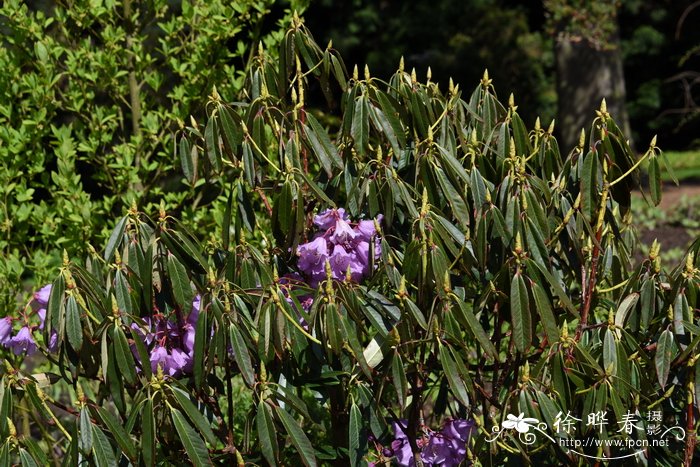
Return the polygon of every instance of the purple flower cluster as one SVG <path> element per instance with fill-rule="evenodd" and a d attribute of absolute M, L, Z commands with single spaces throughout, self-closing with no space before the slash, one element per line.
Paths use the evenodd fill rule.
<path fill-rule="evenodd" d="M 375 220 L 363 220 L 356 223 L 351 223 L 348 216 L 343 208 L 326 210 L 314 217 L 314 224 L 320 229 L 312 241 L 298 246 L 297 253 L 299 257 L 298 267 L 307 276 L 310 287 L 316 288 L 320 282 L 326 278 L 326 262 L 330 265 L 332 278 L 338 280 L 344 280 L 349 273 L 350 279 L 355 282 L 359 282 L 370 273 L 370 247 L 372 239 L 376 235 Z M 374 257 L 378 258 L 381 253 L 379 242 L 375 242 Z M 383 215 L 378 215 L 376 222 L 381 222 Z"/>
<path fill-rule="evenodd" d="M 420 457 L 425 466 L 436 466 L 449 467 L 458 466 L 466 457 L 466 445 L 475 428 L 474 422 L 470 420 L 458 419 L 451 419 L 446 421 L 439 432 L 426 430 L 422 437 L 415 441 L 420 451 Z M 395 422 L 393 426 L 395 437 L 389 448 L 384 448 L 382 453 L 384 457 L 394 457 L 399 466 L 416 466 L 410 443 L 400 424 Z"/>
<path fill-rule="evenodd" d="M 136 336 L 140 337 L 150 352 L 149 357 L 151 369 L 155 373 L 160 366 L 164 374 L 174 377 L 178 377 L 192 372 L 193 364 L 195 333 L 196 326 L 200 311 L 201 298 L 198 294 L 193 302 L 191 311 L 181 324 L 176 323 L 161 314 L 155 314 L 151 317 L 143 318 L 145 327 L 133 322 L 131 326 Z M 132 351 L 139 364 L 143 364 L 140 359 L 136 346 L 132 344 Z"/>
<path fill-rule="evenodd" d="M 24 353 L 30 355 L 34 353 L 37 348 L 34 332 L 38 330 L 43 330 L 45 324 L 46 310 L 52 286 L 50 284 L 45 286 L 35 293 L 31 303 L 32 307 L 36 309 L 36 313 L 41 323 L 37 326 L 28 324 L 28 316 L 25 316 L 25 323 L 14 336 L 13 333 L 13 318 L 8 316 L 0 319 L 0 344 L 10 349 L 17 355 Z M 54 352 L 57 348 L 58 337 L 56 331 L 52 331 L 48 345 L 48 350 Z"/>

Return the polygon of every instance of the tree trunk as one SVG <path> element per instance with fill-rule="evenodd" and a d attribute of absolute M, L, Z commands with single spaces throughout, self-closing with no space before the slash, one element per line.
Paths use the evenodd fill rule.
<path fill-rule="evenodd" d="M 625 135 L 630 135 L 629 119 L 625 107 L 625 83 L 618 37 L 612 38 L 605 49 L 597 48 L 585 39 L 560 36 L 555 39 L 555 48 L 557 79 L 558 111 L 558 120 L 557 125 L 560 136 L 560 146 L 563 152 L 568 152 L 578 144 L 581 129 L 585 128 L 588 135 L 591 122 L 603 98 L 605 97 L 608 111 L 618 124 Z"/>

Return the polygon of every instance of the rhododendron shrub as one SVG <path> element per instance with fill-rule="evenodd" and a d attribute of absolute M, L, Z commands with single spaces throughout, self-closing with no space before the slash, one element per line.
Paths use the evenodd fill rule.
<path fill-rule="evenodd" d="M 631 260 L 637 246 L 628 204 L 642 165 L 648 165 L 648 199 L 659 203 L 662 154 L 654 142 L 638 159 L 603 104 L 575 148 L 559 148 L 552 125 L 525 127 L 513 97 L 502 105 L 487 73 L 472 93 L 463 93 L 458 85 L 441 86 L 402 67 L 387 82 L 356 70 L 348 74 L 333 45 L 321 49 L 297 19 L 282 41 L 279 61 L 271 61 L 261 47 L 248 72 L 246 100 L 229 105 L 213 90 L 206 121 L 192 121 L 178 138 L 177 151 L 184 173 L 193 184 L 226 178 L 222 230 L 201 238 L 187 231 L 171 212 L 143 213 L 136 205 L 121 219 L 102 252 L 83 258 L 66 258 L 54 281 L 18 312 L 0 320 L 0 336 L 6 361 L 0 396 L 0 463 L 44 464 L 155 465 L 191 463 L 195 465 L 464 465 L 577 464 L 590 457 L 626 456 L 627 462 L 643 464 L 650 458 L 692 465 L 700 383 L 697 242 L 675 270 L 661 268 L 659 243 L 639 265 Z M 653 422 L 637 416 L 630 431 L 618 428 L 638 414 L 655 412 L 680 434 L 629 457 L 624 445 Z M 575 436 L 561 431 L 565 417 L 581 436 L 621 442 L 592 451 L 571 449 Z M 588 414 L 604 414 L 610 430 L 588 424 Z M 47 373 L 36 370 L 42 353 L 55 368 Z M 329 107 L 307 105 L 326 98 Z"/>

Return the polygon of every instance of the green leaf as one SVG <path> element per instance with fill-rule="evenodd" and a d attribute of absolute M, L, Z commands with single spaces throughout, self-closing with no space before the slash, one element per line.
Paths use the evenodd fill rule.
<path fill-rule="evenodd" d="M 383 91 L 377 91 L 376 96 L 384 116 L 389 123 L 400 149 L 405 147 L 406 145 L 405 131 L 402 124 L 397 111 L 388 96 Z M 399 153 L 394 156 L 398 157 Z"/>
<path fill-rule="evenodd" d="M 302 462 L 308 467 L 316 467 L 317 465 L 313 447 L 311 443 L 297 421 L 281 407 L 275 407 L 275 412 L 285 429 L 297 451 L 300 454 Z"/>
<path fill-rule="evenodd" d="M 118 326 L 114 326 L 113 336 L 115 347 L 115 354 L 118 366 L 122 374 L 128 383 L 132 384 L 136 381 L 137 377 L 135 370 L 135 363 L 133 357 L 133 355 L 123 330 Z"/>
<path fill-rule="evenodd" d="M 360 465 L 364 455 L 365 437 L 363 436 L 362 421 L 362 415 L 360 410 L 354 402 L 350 409 L 349 430 L 349 443 L 350 465 L 355 466 Z"/>
<path fill-rule="evenodd" d="M 12 390 L 11 386 L 6 386 L 4 378 L 0 378 L 0 439 L 5 439 L 9 434 L 8 420 L 10 420 L 11 414 L 11 410 L 13 406 Z"/>
<path fill-rule="evenodd" d="M 155 465 L 156 456 L 155 452 L 156 448 L 155 420 L 153 408 L 153 403 L 152 399 L 147 399 L 141 413 L 142 427 L 141 431 L 142 435 L 141 440 L 141 444 L 143 459 L 145 464 L 150 467 Z"/>
<path fill-rule="evenodd" d="M 22 467 L 39 467 L 35 460 L 34 459 L 29 453 L 29 452 L 22 448 L 20 448 L 19 453 Z"/>
<path fill-rule="evenodd" d="M 82 345 L 83 333 L 78 306 L 75 298 L 71 295 L 67 298 L 66 309 L 66 331 L 69 343 L 70 343 L 72 348 L 77 352 L 79 351 Z"/>
<path fill-rule="evenodd" d="M 190 399 L 188 395 L 184 392 L 175 387 L 171 387 L 171 391 L 177 402 L 180 407 L 194 424 L 197 429 L 212 446 L 216 445 L 217 439 L 212 430 L 209 422 Z"/>
<path fill-rule="evenodd" d="M 248 386 L 253 387 L 255 383 L 255 374 L 249 353 L 242 336 L 235 323 L 230 323 L 229 330 L 230 338 L 233 354 L 242 376 Z"/>
<path fill-rule="evenodd" d="M 137 451 L 132 439 L 125 429 L 123 423 L 120 421 L 115 419 L 113 415 L 103 408 L 95 405 L 94 409 L 99 419 L 105 426 L 109 432 L 114 438 L 121 450 L 130 460 L 135 461 L 137 457 Z"/>
<path fill-rule="evenodd" d="M 108 241 L 107 246 L 104 253 L 104 257 L 105 261 L 110 262 L 113 256 L 116 249 L 119 245 L 123 237 L 123 236 L 128 218 L 128 216 L 125 216 L 120 219 L 112 233 Z"/>
<path fill-rule="evenodd" d="M 115 293 L 117 304 L 120 310 L 128 314 L 133 314 L 132 300 L 130 294 L 130 288 L 124 273 L 121 271 L 117 271 L 115 279 Z"/>
<path fill-rule="evenodd" d="M 180 440 L 183 444 L 189 458 L 196 467 L 207 466 L 212 466 L 206 446 L 201 438 L 191 426 L 179 410 L 175 408 L 171 408 L 171 412 L 172 420 Z"/>
<path fill-rule="evenodd" d="M 302 180 L 314 193 L 317 196 L 321 199 L 328 205 L 331 207 L 335 207 L 336 206 L 335 202 L 331 200 L 321 188 L 306 174 L 302 171 L 298 171 L 297 174 L 301 176 Z"/>
<path fill-rule="evenodd" d="M 342 160 L 338 154 L 338 149 L 331 141 L 326 130 L 321 125 L 311 113 L 305 113 L 309 125 L 303 125 L 304 133 L 307 137 L 313 151 L 316 155 L 329 177 L 332 175 L 332 167 L 333 165 L 342 170 L 344 166 Z"/>
<path fill-rule="evenodd" d="M 652 318 L 656 313 L 656 289 L 654 279 L 646 279 L 641 286 L 640 305 L 641 316 L 640 319 L 640 326 L 643 331 L 647 329 Z"/>
<path fill-rule="evenodd" d="M 183 136 L 180 140 L 179 149 L 179 154 L 181 165 L 182 170 L 185 177 L 190 183 L 193 183 L 195 178 L 195 163 L 192 156 L 192 150 L 189 142 L 187 138 Z"/>
<path fill-rule="evenodd" d="M 533 281 L 531 285 L 531 290 L 534 297 L 536 306 L 546 335 L 549 343 L 552 344 L 558 342 L 560 338 L 559 329 L 554 315 L 552 311 L 549 299 L 541 287 Z"/>
<path fill-rule="evenodd" d="M 672 359 L 675 352 L 674 336 L 670 330 L 667 329 L 662 332 L 657 344 L 655 359 L 655 364 L 658 380 L 662 388 L 664 389 L 668 378 Z"/>
<path fill-rule="evenodd" d="M 87 407 L 83 407 L 80 411 L 79 419 L 80 431 L 80 440 L 82 449 L 87 455 L 91 452 L 93 445 L 93 431 L 89 413 Z"/>
<path fill-rule="evenodd" d="M 450 354 L 448 349 L 443 345 L 440 345 L 439 352 L 439 357 L 443 370 L 453 394 L 457 400 L 465 406 L 470 406 L 468 392 L 465 384 L 458 372 L 455 361 Z"/>
<path fill-rule="evenodd" d="M 497 358 L 498 352 L 484 329 L 471 309 L 469 308 L 467 303 L 461 300 L 455 300 L 455 302 L 458 306 L 457 318 L 463 326 L 466 326 L 481 346 L 488 356 L 492 358 Z"/>
<path fill-rule="evenodd" d="M 581 208 L 583 212 L 586 212 L 589 219 L 595 215 L 595 211 L 597 207 L 597 201 L 598 185 L 597 181 L 598 161 L 597 153 L 591 151 L 585 156 L 581 176 L 581 192 L 582 196 L 581 201 Z"/>
<path fill-rule="evenodd" d="M 520 352 L 524 352 L 530 345 L 532 340 L 531 319 L 527 290 L 523 277 L 520 273 L 516 273 L 513 277 L 511 282 L 510 299 L 511 318 L 513 337 L 516 347 Z"/>
<path fill-rule="evenodd" d="M 218 130 L 215 118 L 211 117 L 209 120 L 205 128 L 205 142 L 208 160 L 215 171 L 218 172 L 221 170 L 221 152 L 219 144 L 219 139 Z"/>
<path fill-rule="evenodd" d="M 606 329 L 603 342 L 603 365 L 606 372 L 611 370 L 611 374 L 616 375 L 618 366 L 617 355 L 616 343 L 615 339 L 614 334 L 610 329 Z"/>
<path fill-rule="evenodd" d="M 256 416 L 256 425 L 262 453 L 266 461 L 272 466 L 276 466 L 279 452 L 276 429 L 273 420 L 271 407 L 263 401 L 258 404 Z"/>
<path fill-rule="evenodd" d="M 650 191 L 652 201 L 656 207 L 659 205 L 661 198 L 661 177 L 659 163 L 657 157 L 652 156 L 649 161 L 648 172 Z"/>
<path fill-rule="evenodd" d="M 363 95 L 357 98 L 354 108 L 354 112 L 352 117 L 351 135 L 355 144 L 355 148 L 359 154 L 364 154 L 368 143 L 369 135 L 368 105 L 366 96 Z"/>
<path fill-rule="evenodd" d="M 559 283 L 549 271 L 546 265 L 542 265 L 532 260 L 527 260 L 526 263 L 528 268 L 537 270 L 545 277 L 546 281 L 552 288 L 559 299 L 562 303 L 573 316 L 579 317 L 579 313 L 573 305 L 567 294 Z"/>
<path fill-rule="evenodd" d="M 116 466 L 117 462 L 111 445 L 108 439 L 102 430 L 95 425 L 92 426 L 93 432 L 93 437 L 94 441 L 93 446 L 93 451 L 95 463 L 97 467 L 103 466 L 108 467 Z"/>
<path fill-rule="evenodd" d="M 406 399 L 408 392 L 408 385 L 403 362 L 399 353 L 395 351 L 392 363 L 392 381 L 396 391 L 399 404 L 402 409 L 406 406 Z"/>
<path fill-rule="evenodd" d="M 240 145 L 243 139 L 243 134 L 238 124 L 236 123 L 237 117 L 229 108 L 223 105 L 219 105 L 217 109 L 220 120 L 221 127 L 224 142 L 228 148 L 232 155 L 236 154 L 238 145 Z"/>
<path fill-rule="evenodd" d="M 167 260 L 167 267 L 170 280 L 172 287 L 172 291 L 177 304 L 182 312 L 188 312 L 192 305 L 193 294 L 188 275 L 185 268 L 177 259 L 174 255 L 169 254 Z"/>
<path fill-rule="evenodd" d="M 620 303 L 616 311 L 615 316 L 615 324 L 617 328 L 623 329 L 630 311 L 634 308 L 640 297 L 640 293 L 634 292 L 623 299 Z"/>

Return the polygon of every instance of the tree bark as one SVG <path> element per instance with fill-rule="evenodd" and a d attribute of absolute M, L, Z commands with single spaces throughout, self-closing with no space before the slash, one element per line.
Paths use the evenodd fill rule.
<path fill-rule="evenodd" d="M 560 148 L 567 153 L 577 145 L 582 127 L 589 133 L 589 126 L 603 98 L 605 97 L 608 111 L 618 124 L 625 135 L 630 135 L 629 119 L 625 107 L 625 82 L 618 37 L 612 38 L 605 49 L 598 48 L 583 38 L 571 38 L 561 35 L 555 39 L 555 51 L 557 76 L 558 118 L 557 126 L 560 136 Z"/>

